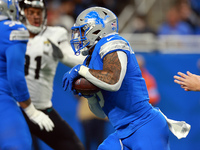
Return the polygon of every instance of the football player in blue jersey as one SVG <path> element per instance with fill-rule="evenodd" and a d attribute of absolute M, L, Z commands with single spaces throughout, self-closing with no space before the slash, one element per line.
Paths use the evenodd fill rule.
<path fill-rule="evenodd" d="M 38 124 L 41 130 L 45 129 L 45 130 L 49 131 L 53 130 L 54 125 L 47 115 L 40 111 L 35 108 L 31 102 L 25 79 L 24 69 L 26 46 L 29 36 L 28 32 L 24 25 L 17 21 L 19 17 L 18 10 L 18 1 L 14 0 L 0 0 L 0 113 L 1 111 L 0 120 L 1 120 L 0 127 L 0 150 L 31 150 L 31 138 L 29 130 L 23 115 L 18 105 L 19 104 L 23 109 L 29 118 L 36 124 Z"/>
<path fill-rule="evenodd" d="M 80 96 L 87 97 L 89 106 L 92 112 L 99 117 L 103 118 L 107 116 L 116 131 L 105 139 L 103 143 L 98 148 L 98 150 L 169 150 L 169 129 L 166 120 L 162 114 L 149 103 L 149 98 L 145 81 L 142 77 L 140 68 L 139 67 L 134 53 L 128 41 L 118 34 L 118 20 L 114 13 L 105 8 L 99 7 L 92 7 L 85 10 L 78 16 L 74 25 L 72 28 L 72 40 L 70 41 L 73 49 L 76 55 L 82 52 L 81 54 L 88 55 L 83 64 L 73 67 L 70 71 L 65 73 L 63 79 L 63 84 L 64 90 L 69 90 Z M 101 91 L 95 94 L 87 96 L 83 95 L 72 89 L 72 81 L 80 75 L 84 77 L 89 81 L 100 88 L 101 88 Z"/>

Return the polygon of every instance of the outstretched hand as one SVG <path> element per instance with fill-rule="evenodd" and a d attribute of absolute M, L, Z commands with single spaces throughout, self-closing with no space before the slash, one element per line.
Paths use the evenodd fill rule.
<path fill-rule="evenodd" d="M 79 75 L 78 71 L 80 70 L 81 65 L 80 64 L 74 67 L 69 71 L 64 74 L 62 82 L 63 88 L 66 92 L 67 88 L 69 91 L 73 91 L 72 88 L 72 84 L 75 78 L 77 78 Z"/>
<path fill-rule="evenodd" d="M 174 78 L 175 79 L 174 82 L 182 86 L 180 87 L 182 88 L 186 91 L 200 91 L 200 76 L 193 74 L 188 71 L 187 70 L 187 74 L 181 73 L 183 72 L 178 72 L 178 75 L 180 76 L 175 75 Z"/>

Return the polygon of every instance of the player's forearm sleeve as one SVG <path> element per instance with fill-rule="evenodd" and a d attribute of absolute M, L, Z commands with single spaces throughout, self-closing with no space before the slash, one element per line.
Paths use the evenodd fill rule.
<path fill-rule="evenodd" d="M 7 67 L 7 71 L 8 79 L 13 95 L 17 101 L 21 102 L 26 100 L 30 97 L 29 94 L 26 83 L 24 72 L 25 55 L 26 47 L 26 42 L 22 43 L 19 43 L 9 47 L 6 51 Z"/>
<path fill-rule="evenodd" d="M 127 56 L 124 52 L 120 51 L 117 51 L 118 56 L 121 66 L 121 70 L 120 77 L 118 82 L 112 85 L 102 81 L 93 76 L 89 71 L 89 68 L 84 66 L 81 66 L 80 71 L 79 69 L 79 74 L 84 77 L 89 81 L 100 88 L 108 91 L 118 91 L 121 86 L 123 80 L 126 72 L 127 66 Z"/>

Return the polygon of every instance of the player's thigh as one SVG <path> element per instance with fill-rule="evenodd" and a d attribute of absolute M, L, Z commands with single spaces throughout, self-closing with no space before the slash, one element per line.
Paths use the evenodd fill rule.
<path fill-rule="evenodd" d="M 76 135 L 72 127 L 63 119 L 62 118 L 57 112 L 56 110 L 52 108 L 52 111 L 47 111 L 49 112 L 44 111 L 44 113 L 46 113 L 50 118 L 53 122 L 55 126 L 53 132 L 55 131 L 54 136 L 53 135 L 54 140 L 62 138 L 64 139 L 73 140 L 74 135 L 76 138 Z"/>
<path fill-rule="evenodd" d="M 16 150 L 20 150 L 27 149 L 27 150 L 31 149 L 31 138 L 29 130 L 25 120 L 20 109 L 14 100 L 10 96 L 6 95 L 0 95 L 0 121 L 1 119 L 0 128 L 0 149 L 10 149 L 15 148 Z"/>
<path fill-rule="evenodd" d="M 166 121 L 162 114 L 158 114 L 155 118 L 140 128 L 134 133 L 130 136 L 124 139 L 122 139 L 122 142 L 124 146 L 130 149 L 139 150 L 169 150 L 169 129 Z"/>
<path fill-rule="evenodd" d="M 117 136 L 116 133 L 113 133 L 107 137 L 99 146 L 97 150 L 122 150 L 122 144 L 120 140 Z"/>

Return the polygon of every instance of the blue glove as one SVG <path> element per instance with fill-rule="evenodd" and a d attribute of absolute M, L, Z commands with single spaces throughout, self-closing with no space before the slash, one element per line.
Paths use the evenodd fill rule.
<path fill-rule="evenodd" d="M 80 64 L 76 66 L 75 66 L 69 71 L 64 74 L 62 82 L 63 88 L 66 92 L 67 88 L 69 91 L 72 91 L 72 84 L 74 79 L 79 76 L 78 70 L 79 72 L 81 65 Z"/>

